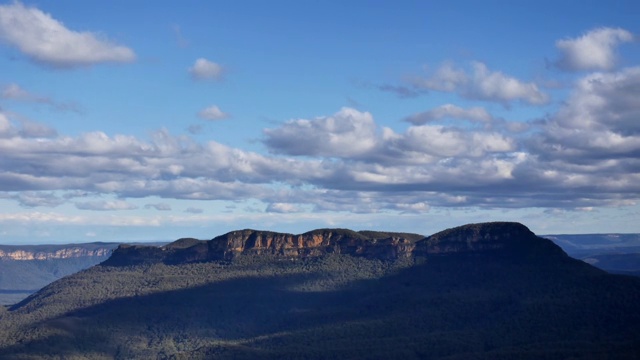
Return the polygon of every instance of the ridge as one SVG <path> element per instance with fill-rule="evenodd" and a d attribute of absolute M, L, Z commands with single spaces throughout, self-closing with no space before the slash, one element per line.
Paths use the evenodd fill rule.
<path fill-rule="evenodd" d="M 444 230 L 427 237 L 418 234 L 394 232 L 360 231 L 328 228 L 312 230 L 301 234 L 294 234 L 252 229 L 234 230 L 207 241 L 190 238 L 184 238 L 161 247 L 134 245 L 120 245 L 102 265 L 107 266 L 121 266 L 158 263 L 173 264 L 220 260 L 230 260 L 238 256 L 249 255 L 267 255 L 294 258 L 316 257 L 332 253 L 387 260 L 404 258 L 466 253 L 480 253 L 503 254 L 534 258 L 567 257 L 566 253 L 551 241 L 537 236 L 522 224 L 514 222 L 488 222 L 464 225 Z"/>

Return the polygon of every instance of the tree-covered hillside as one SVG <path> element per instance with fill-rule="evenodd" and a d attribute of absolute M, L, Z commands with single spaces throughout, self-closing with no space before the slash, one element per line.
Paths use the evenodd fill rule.
<path fill-rule="evenodd" d="M 329 253 L 321 256 L 291 257 L 268 254 L 237 256 L 230 260 L 197 261 L 179 264 L 151 263 L 129 266 L 97 266 L 58 281 L 0 315 L 0 359 L 122 359 L 139 358 L 162 359 L 280 359 L 373 358 L 388 359 L 636 359 L 640 357 L 640 278 L 611 275 L 566 255 L 552 243 L 509 225 L 467 227 L 421 240 L 440 249 L 459 249 L 451 252 L 425 252 L 418 256 L 383 260 L 350 254 Z M 469 243 L 470 251 L 459 251 L 464 243 Z M 488 246 L 504 242 L 506 247 Z"/>

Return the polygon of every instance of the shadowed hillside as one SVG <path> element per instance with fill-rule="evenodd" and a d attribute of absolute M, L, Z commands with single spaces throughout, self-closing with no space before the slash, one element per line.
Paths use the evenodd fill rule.
<path fill-rule="evenodd" d="M 570 258 L 552 242 L 535 236 L 526 227 L 511 222 L 466 225 L 417 240 L 404 238 L 412 250 L 394 253 L 366 250 L 381 241 L 370 234 L 338 230 L 322 230 L 306 234 L 322 235 L 318 243 L 276 242 L 275 251 L 253 251 L 257 246 L 270 249 L 266 239 L 299 239 L 298 235 L 270 233 L 217 237 L 210 241 L 180 240 L 157 251 L 138 247 L 132 253 L 136 261 L 125 262 L 128 247 L 121 248 L 119 258 L 57 281 L 6 312 L 1 312 L 0 357 L 5 359 L 78 358 L 226 359 L 283 358 L 306 359 L 349 358 L 444 359 L 528 359 L 563 358 L 586 359 L 636 359 L 640 354 L 640 279 L 608 274 L 581 261 Z M 314 251 L 300 251 L 311 244 Z M 152 261 L 143 261 L 147 251 Z M 234 256 L 224 256 L 231 248 Z"/>

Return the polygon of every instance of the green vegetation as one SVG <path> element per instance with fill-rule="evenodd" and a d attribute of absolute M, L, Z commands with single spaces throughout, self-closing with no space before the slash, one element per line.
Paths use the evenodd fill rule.
<path fill-rule="evenodd" d="M 6 312 L 0 309 L 0 359 L 256 359 L 390 358 L 394 359 L 640 359 L 640 279 L 608 274 L 580 261 L 569 258 L 541 238 L 516 238 L 517 244 L 509 253 L 494 251 L 430 254 L 424 257 L 382 260 L 343 254 L 330 254 L 305 258 L 269 255 L 241 255 L 232 259 L 175 264 L 153 263 L 125 266 L 96 266 L 55 282 Z M 437 243 L 442 246 L 447 240 L 440 236 Z"/>

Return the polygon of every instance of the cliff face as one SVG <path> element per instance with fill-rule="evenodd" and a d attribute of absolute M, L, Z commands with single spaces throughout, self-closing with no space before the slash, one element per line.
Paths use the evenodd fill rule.
<path fill-rule="evenodd" d="M 341 253 L 359 256 L 382 258 L 395 258 L 409 255 L 415 246 L 415 241 L 404 234 L 393 234 L 386 238 L 376 239 L 351 230 L 341 229 L 321 229 L 298 235 L 250 230 L 235 231 L 215 238 L 210 242 L 212 248 L 215 252 L 224 253 L 225 257 L 230 257 L 241 254 L 270 254 L 296 257 L 303 256 L 317 256 L 329 253 Z"/>
<path fill-rule="evenodd" d="M 113 250 L 111 247 L 107 247 L 92 249 L 71 246 L 73 247 L 70 247 L 47 251 L 16 249 L 0 249 L 0 260 L 12 260 L 25 261 L 40 260 L 63 259 L 86 257 L 105 257 L 110 255 Z"/>
<path fill-rule="evenodd" d="M 396 233 L 360 232 L 344 229 L 320 229 L 301 234 L 292 234 L 253 230 L 249 229 L 230 232 L 207 241 L 201 241 L 193 239 L 182 239 L 162 247 L 131 246 L 121 245 L 103 265 L 133 265 L 143 263 L 178 263 L 229 259 L 241 255 L 258 255 L 265 254 L 288 257 L 310 257 L 333 253 L 381 259 L 391 259 L 462 253 L 526 254 L 532 257 L 536 254 L 566 256 L 562 250 L 550 241 L 538 237 L 522 224 L 501 222 L 495 223 L 472 224 L 446 230 L 425 238 L 416 234 Z"/>
<path fill-rule="evenodd" d="M 162 262 L 171 264 L 189 262 L 230 259 L 240 255 L 271 255 L 289 257 L 308 257 L 319 256 L 330 253 L 346 254 L 371 258 L 390 259 L 411 256 L 417 239 L 424 238 L 418 234 L 386 233 L 382 236 L 377 232 L 375 236 L 344 229 L 322 229 L 296 235 L 287 233 L 281 233 L 247 229 L 230 232 L 207 241 L 200 241 L 193 239 L 182 239 L 162 247 L 135 246 L 121 245 L 103 265 L 130 265 Z"/>

